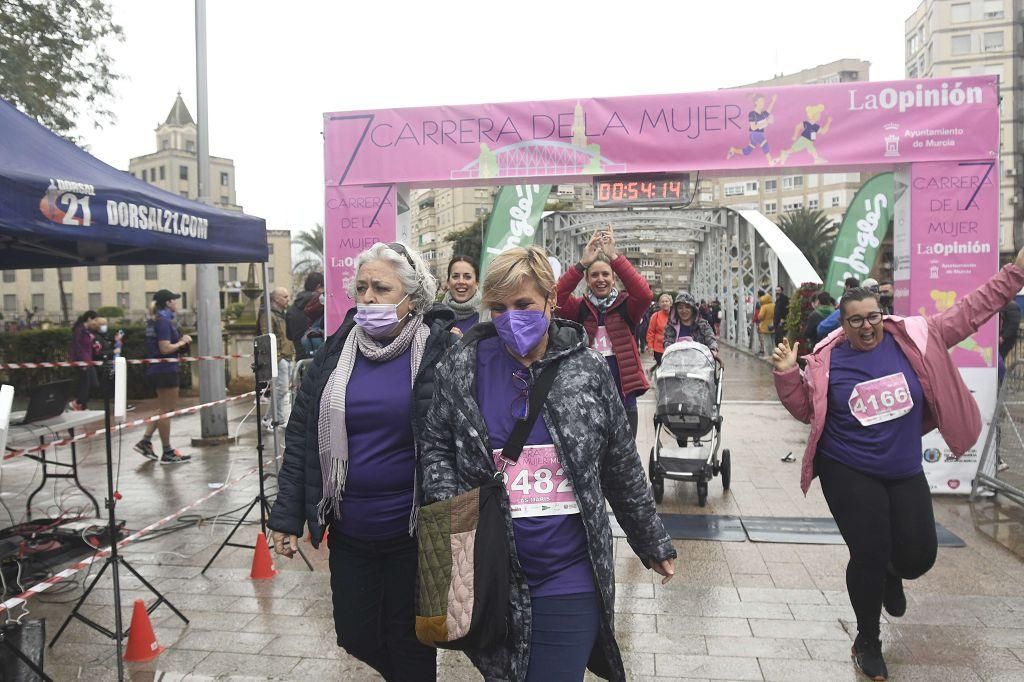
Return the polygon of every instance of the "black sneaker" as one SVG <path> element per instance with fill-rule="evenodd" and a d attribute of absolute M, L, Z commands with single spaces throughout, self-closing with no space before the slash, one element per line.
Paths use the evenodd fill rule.
<path fill-rule="evenodd" d="M 153 447 L 151 440 L 147 439 L 143 439 L 134 445 L 134 449 L 145 457 L 151 460 L 156 461 L 158 457 Z"/>
<path fill-rule="evenodd" d="M 169 464 L 176 464 L 191 462 L 191 456 L 186 455 L 182 455 L 180 451 L 176 449 L 169 450 L 165 450 L 160 459 L 160 465 Z"/>
<path fill-rule="evenodd" d="M 883 681 L 888 679 L 888 671 L 882 655 L 880 641 L 876 638 L 863 638 L 858 634 L 852 649 L 851 655 L 855 665 L 860 672 L 870 679 L 877 681 Z"/>
<path fill-rule="evenodd" d="M 893 617 L 901 617 L 906 613 L 907 603 L 901 579 L 891 573 L 887 573 L 883 602 L 886 612 Z"/>

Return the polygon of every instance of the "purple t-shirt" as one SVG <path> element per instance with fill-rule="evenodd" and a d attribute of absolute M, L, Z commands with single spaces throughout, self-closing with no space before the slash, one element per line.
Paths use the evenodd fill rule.
<path fill-rule="evenodd" d="M 457 328 L 465 334 L 476 324 L 479 322 L 479 313 L 473 313 L 468 317 L 456 321 L 455 326 Z"/>
<path fill-rule="evenodd" d="M 820 124 L 813 124 L 804 120 L 803 125 L 802 137 L 812 141 L 815 139 L 816 135 L 820 129 Z"/>
<path fill-rule="evenodd" d="M 159 341 L 164 340 L 175 345 L 180 339 L 181 335 L 174 322 L 174 313 L 165 309 L 159 311 L 148 321 L 145 336 L 145 345 L 148 358 L 178 358 L 178 351 L 167 354 L 159 353 Z M 150 375 L 157 374 L 173 374 L 179 371 L 180 363 L 155 363 L 147 366 L 146 373 Z"/>
<path fill-rule="evenodd" d="M 413 500 L 415 469 L 415 452 L 411 420 L 412 400 L 410 355 L 408 349 L 403 355 L 386 362 L 373 362 L 358 353 L 346 391 L 346 427 L 348 438 L 349 465 L 338 530 L 345 535 L 364 540 L 391 539 L 408 533 Z"/>
<path fill-rule="evenodd" d="M 593 573 L 587 549 L 586 536 L 580 514 L 557 516 L 518 518 L 512 520 L 517 555 L 530 588 L 531 597 L 537 597 L 594 592 Z M 512 380 L 512 372 L 523 367 L 505 349 L 497 336 L 481 340 L 478 345 L 476 395 L 488 430 L 491 450 L 503 448 L 516 422 L 512 412 L 512 403 L 520 393 Z M 541 415 L 536 420 L 525 445 L 552 445 L 552 438 Z"/>
<path fill-rule="evenodd" d="M 750 132 L 764 132 L 756 127 L 756 126 L 768 118 L 772 114 L 768 111 L 763 111 L 759 112 L 755 110 L 751 110 L 748 115 L 748 119 Z"/>
<path fill-rule="evenodd" d="M 896 479 L 912 476 L 922 471 L 922 428 L 924 397 L 921 385 L 911 365 L 891 334 L 885 334 L 880 344 L 868 352 L 854 350 L 848 340 L 833 348 L 830 365 L 827 414 L 823 433 L 818 444 L 819 452 L 860 472 L 888 479 Z M 857 384 L 901 372 L 906 379 L 914 405 L 910 412 L 899 418 L 865 427 L 853 416 L 849 404 L 852 391 Z"/>

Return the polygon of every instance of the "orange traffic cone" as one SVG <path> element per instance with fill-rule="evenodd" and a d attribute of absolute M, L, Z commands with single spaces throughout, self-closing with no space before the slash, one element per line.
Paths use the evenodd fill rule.
<path fill-rule="evenodd" d="M 143 600 L 139 599 L 134 602 L 134 607 L 126 650 L 123 657 L 126 662 L 143 662 L 152 660 L 166 650 L 157 643 L 149 616 L 146 610 Z"/>
<path fill-rule="evenodd" d="M 250 579 L 269 579 L 274 577 L 277 572 L 274 568 L 272 559 L 264 532 L 260 532 L 256 542 L 254 555 L 251 568 Z"/>

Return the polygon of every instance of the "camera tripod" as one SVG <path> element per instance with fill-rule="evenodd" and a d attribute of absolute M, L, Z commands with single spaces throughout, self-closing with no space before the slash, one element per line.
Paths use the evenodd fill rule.
<path fill-rule="evenodd" d="M 266 521 L 270 514 L 270 504 L 265 491 L 265 480 L 272 475 L 264 471 L 264 442 L 262 425 L 261 402 L 261 397 L 269 388 L 269 382 L 257 380 L 256 385 L 256 412 L 259 491 L 257 495 L 249 504 L 230 532 L 204 567 L 201 574 L 206 572 L 225 548 L 230 547 L 255 549 L 255 545 L 244 544 L 232 542 L 232 538 L 246 520 L 255 507 L 259 506 L 260 522 L 261 531 L 266 538 L 267 532 Z M 253 372 L 258 377 L 262 376 L 258 366 L 261 356 L 258 348 L 254 354 Z M 311 572 L 314 570 L 312 565 L 300 548 L 297 552 Z"/>
<path fill-rule="evenodd" d="M 118 680 L 124 680 L 124 672 L 122 656 L 122 642 L 129 632 L 122 627 L 121 594 L 119 567 L 122 566 L 140 581 L 144 587 L 157 597 L 156 601 L 147 608 L 147 613 L 151 613 L 162 604 L 166 604 L 186 625 L 190 621 L 159 591 L 140 574 L 119 552 L 116 514 L 115 507 L 119 496 L 114 489 L 112 445 L 111 393 L 114 369 L 112 351 L 105 349 L 102 358 L 101 376 L 104 410 L 107 487 L 105 505 L 108 515 L 110 551 L 100 570 L 86 589 L 48 646 L 52 648 L 73 619 L 77 619 L 109 638 L 116 640 L 116 652 Z M 109 567 L 112 575 L 115 624 L 114 629 L 110 630 L 80 613 L 80 608 Z"/>

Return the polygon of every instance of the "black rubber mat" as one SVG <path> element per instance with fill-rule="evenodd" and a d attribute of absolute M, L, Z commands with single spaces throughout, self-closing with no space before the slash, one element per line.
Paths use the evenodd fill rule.
<path fill-rule="evenodd" d="M 753 542 L 799 544 L 845 544 L 833 519 L 829 517 L 743 517 L 742 524 L 748 538 Z M 936 522 L 938 545 L 946 547 L 962 547 L 966 546 L 963 540 Z"/>
<path fill-rule="evenodd" d="M 675 514 L 660 514 L 667 531 L 672 539 L 687 540 L 705 540 L 731 542 L 745 542 L 747 538 L 740 517 L 732 516 Z M 614 537 L 626 537 L 613 515 L 608 515 Z"/>

